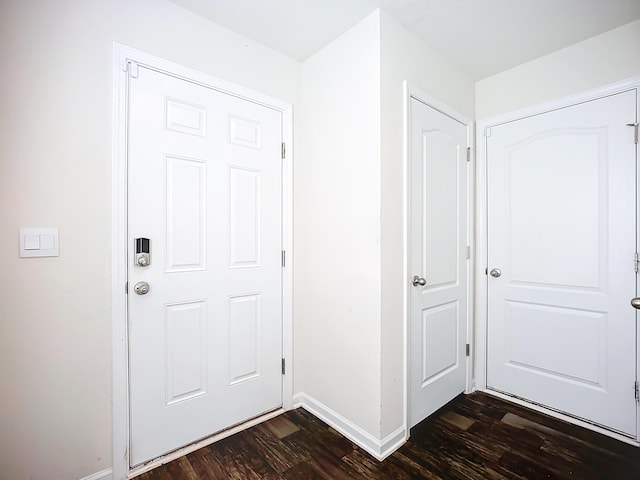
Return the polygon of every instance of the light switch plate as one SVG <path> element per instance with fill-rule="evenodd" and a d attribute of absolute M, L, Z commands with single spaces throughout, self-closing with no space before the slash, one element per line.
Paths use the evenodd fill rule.
<path fill-rule="evenodd" d="M 57 228 L 20 228 L 20 257 L 44 257 L 59 256 L 59 233 Z"/>

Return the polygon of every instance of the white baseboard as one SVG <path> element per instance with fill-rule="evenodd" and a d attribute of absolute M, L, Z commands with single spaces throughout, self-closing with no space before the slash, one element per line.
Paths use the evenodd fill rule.
<path fill-rule="evenodd" d="M 391 454 L 406 442 L 407 436 L 406 426 L 402 426 L 381 440 L 376 438 L 372 435 L 312 397 L 304 393 L 299 393 L 294 396 L 294 407 L 301 407 L 325 422 L 354 443 L 378 460 L 381 461 Z"/>
<path fill-rule="evenodd" d="M 85 477 L 79 480 L 113 480 L 113 473 L 112 469 L 108 468 L 110 469 L 105 469 L 101 471 Z"/>

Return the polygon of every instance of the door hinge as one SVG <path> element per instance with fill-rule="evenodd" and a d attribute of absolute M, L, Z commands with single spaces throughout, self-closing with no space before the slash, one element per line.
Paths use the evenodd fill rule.
<path fill-rule="evenodd" d="M 285 359 L 283 357 L 281 360 L 281 369 L 282 375 L 285 375 L 286 369 Z"/>
<path fill-rule="evenodd" d="M 635 253 L 634 254 L 634 269 L 635 273 L 637 273 L 639 272 L 640 262 L 640 256 L 638 252 L 637 252 Z"/>
<path fill-rule="evenodd" d="M 470 259 L 471 257 L 471 248 L 472 247 L 468 246 L 466 248 L 466 259 Z"/>
<path fill-rule="evenodd" d="M 286 146 L 284 142 L 281 145 L 281 158 L 284 159 L 285 159 L 286 155 Z"/>
<path fill-rule="evenodd" d="M 471 148 L 469 147 L 467 147 L 467 162 L 470 162 L 471 160 Z"/>
<path fill-rule="evenodd" d="M 466 356 L 469 357 L 470 355 L 470 344 L 466 344 Z"/>
<path fill-rule="evenodd" d="M 125 67 L 125 71 L 128 71 L 131 78 L 138 78 L 139 74 L 138 65 L 137 63 L 129 60 L 127 60 L 126 63 Z"/>
<path fill-rule="evenodd" d="M 129 281 L 125 282 L 125 294 L 128 294 L 128 282 Z"/>
<path fill-rule="evenodd" d="M 635 128 L 634 129 L 634 143 L 637 144 L 638 144 L 639 140 L 639 123 L 637 122 L 633 122 L 635 123 L 629 123 L 625 125 Z"/>
<path fill-rule="evenodd" d="M 489 267 L 485 268 L 485 275 L 488 275 L 488 268 Z"/>
<path fill-rule="evenodd" d="M 640 403 L 640 392 L 639 385 L 638 381 L 635 381 L 634 385 L 634 389 L 636 402 Z"/>
<path fill-rule="evenodd" d="M 283 268 L 286 266 L 286 251 L 283 250 L 281 253 L 281 264 Z"/>

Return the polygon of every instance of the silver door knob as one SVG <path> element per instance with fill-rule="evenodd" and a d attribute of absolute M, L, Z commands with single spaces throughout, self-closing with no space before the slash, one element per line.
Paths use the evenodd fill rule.
<path fill-rule="evenodd" d="M 640 309 L 640 297 L 636 297 L 632 299 L 631 300 L 631 306 L 635 308 L 636 309 Z"/>
<path fill-rule="evenodd" d="M 488 273 L 492 276 L 496 278 L 500 277 L 501 275 L 501 270 L 497 268 L 494 268 Z"/>
<path fill-rule="evenodd" d="M 426 280 L 416 275 L 415 275 L 412 280 L 413 287 L 414 286 L 422 286 L 426 285 Z"/>
<path fill-rule="evenodd" d="M 143 281 L 139 282 L 134 285 L 134 290 L 136 294 L 140 295 L 144 295 L 148 293 L 150 289 L 150 287 L 148 283 Z"/>

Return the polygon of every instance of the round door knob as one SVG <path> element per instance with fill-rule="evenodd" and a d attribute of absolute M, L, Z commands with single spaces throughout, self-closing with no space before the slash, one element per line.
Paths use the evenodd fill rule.
<path fill-rule="evenodd" d="M 150 287 L 148 283 L 143 281 L 135 284 L 134 289 L 135 293 L 139 295 L 144 295 L 148 293 L 150 289 Z"/>
<path fill-rule="evenodd" d="M 640 309 L 640 297 L 636 297 L 632 299 L 631 300 L 631 306 L 635 308 L 636 309 Z"/>
<path fill-rule="evenodd" d="M 500 277 L 501 275 L 501 270 L 497 268 L 494 268 L 488 273 L 492 276 L 496 278 Z"/>
<path fill-rule="evenodd" d="M 413 287 L 414 286 L 422 286 L 426 285 L 426 280 L 416 275 L 415 275 L 412 280 Z"/>

